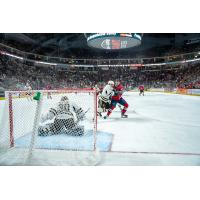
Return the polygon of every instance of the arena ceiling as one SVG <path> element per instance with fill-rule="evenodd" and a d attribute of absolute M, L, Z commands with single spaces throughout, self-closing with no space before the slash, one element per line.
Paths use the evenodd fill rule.
<path fill-rule="evenodd" d="M 142 57 L 161 56 L 169 51 L 176 48 L 189 47 L 200 47 L 200 33 L 147 33 L 143 34 L 142 41 L 141 45 L 133 48 L 121 50 L 112 51 L 95 49 L 90 47 L 87 45 L 86 34 L 82 33 L 0 33 L 0 42 L 7 45 L 26 52 L 38 54 L 59 57 L 87 58 L 127 58 Z M 189 50 L 193 48 L 188 48 Z"/>

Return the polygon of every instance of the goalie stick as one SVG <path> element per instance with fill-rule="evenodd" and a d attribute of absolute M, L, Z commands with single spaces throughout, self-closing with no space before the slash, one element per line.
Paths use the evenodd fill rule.
<path fill-rule="evenodd" d="M 90 109 L 89 107 L 84 113 L 86 114 Z"/>

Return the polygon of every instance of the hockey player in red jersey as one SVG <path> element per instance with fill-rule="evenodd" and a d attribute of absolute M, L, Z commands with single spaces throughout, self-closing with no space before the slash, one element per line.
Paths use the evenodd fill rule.
<path fill-rule="evenodd" d="M 124 89 L 121 83 L 119 82 L 121 81 L 116 81 L 115 84 L 114 90 L 114 94 L 111 98 L 111 104 L 110 108 L 109 108 L 106 116 L 104 116 L 104 119 L 108 118 L 112 112 L 115 108 L 117 104 L 117 103 L 123 106 L 124 106 L 122 110 L 121 111 L 121 116 L 122 118 L 126 118 L 129 116 L 125 114 L 127 110 L 128 106 L 128 104 L 122 97 L 123 91 Z"/>
<path fill-rule="evenodd" d="M 139 88 L 140 93 L 139 94 L 141 97 L 142 93 L 144 97 L 144 86 L 142 85 L 140 85 Z"/>

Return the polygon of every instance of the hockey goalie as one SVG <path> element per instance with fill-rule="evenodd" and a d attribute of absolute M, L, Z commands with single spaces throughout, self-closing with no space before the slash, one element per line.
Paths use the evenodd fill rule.
<path fill-rule="evenodd" d="M 100 95 L 99 93 L 98 100 L 99 98 L 98 103 L 98 109 L 97 114 L 100 116 L 102 116 L 102 112 L 105 112 L 110 108 L 111 98 L 114 93 L 114 82 L 112 81 L 108 81 L 108 83 L 103 89 L 102 93 Z"/>
<path fill-rule="evenodd" d="M 48 112 L 48 113 L 42 115 L 41 117 L 41 121 L 42 125 L 39 126 L 38 131 L 38 135 L 41 136 L 47 136 L 64 133 L 65 134 L 73 136 L 83 136 L 84 134 L 84 127 L 83 125 L 79 125 L 79 122 L 84 120 L 85 118 L 85 113 L 82 108 L 78 106 L 74 103 L 69 101 L 68 97 L 67 96 L 63 96 L 56 107 L 54 108 L 50 108 Z M 48 123 L 47 123 L 50 119 L 51 121 L 52 122 Z"/>

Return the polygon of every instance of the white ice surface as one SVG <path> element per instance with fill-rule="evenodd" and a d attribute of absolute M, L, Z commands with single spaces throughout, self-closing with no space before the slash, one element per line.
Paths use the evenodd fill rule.
<path fill-rule="evenodd" d="M 145 96 L 139 96 L 138 93 L 130 92 L 124 94 L 124 99 L 130 104 L 127 113 L 129 118 L 125 119 L 120 118 L 120 111 L 118 107 L 107 120 L 99 119 L 98 122 L 98 130 L 111 133 L 114 135 L 112 147 L 112 152 L 106 153 L 102 153 L 102 160 L 100 165 L 200 165 L 200 97 L 171 94 L 157 93 L 145 93 Z M 60 156 L 58 162 L 58 157 L 54 157 L 54 161 L 50 162 L 52 154 L 50 154 L 47 163 L 42 165 L 66 165 L 71 164 L 64 161 Z M 1 120 L 3 108 L 2 101 L 0 101 L 0 122 L 3 120 Z M 7 164 L 5 156 L 4 155 L 2 164 Z M 35 164 L 41 165 L 42 163 L 36 161 Z M 194 154 L 195 155 L 186 155 L 189 153 Z M 10 157 L 9 153 L 6 157 Z M 160 154 L 153 154 L 155 153 L 162 153 Z"/>
<path fill-rule="evenodd" d="M 112 149 L 112 151 L 130 151 L 143 152 L 169 152 L 192 153 L 200 153 L 200 97 L 192 96 L 187 96 L 171 94 L 157 93 L 146 93 L 145 96 L 139 96 L 138 93 L 126 93 L 123 98 L 130 104 L 127 112 L 128 118 L 120 119 L 120 112 L 118 108 L 112 114 L 108 120 L 99 120 L 98 127 L 99 130 L 105 131 L 105 130 L 114 134 L 114 139 Z"/>

